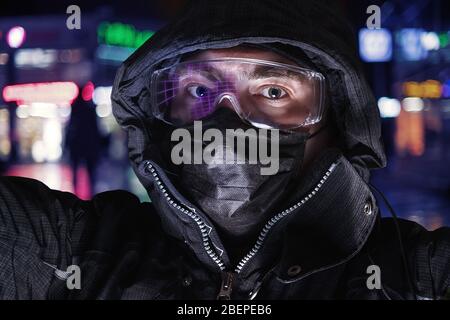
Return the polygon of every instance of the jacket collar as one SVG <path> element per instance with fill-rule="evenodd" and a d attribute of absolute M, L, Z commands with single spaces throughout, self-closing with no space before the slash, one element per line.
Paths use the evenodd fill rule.
<path fill-rule="evenodd" d="M 266 225 L 266 236 L 258 239 L 259 247 L 254 255 L 250 255 L 241 270 L 241 277 L 248 278 L 258 270 L 272 267 L 280 280 L 288 282 L 299 280 L 313 273 L 328 269 L 346 262 L 359 252 L 364 245 L 374 225 L 378 211 L 375 200 L 368 186 L 345 157 L 334 152 L 327 152 L 309 172 L 301 188 L 302 199 L 289 199 L 292 210 L 274 223 Z M 139 168 L 143 184 L 148 190 L 153 203 L 161 217 L 164 229 L 170 235 L 186 243 L 205 266 L 216 272 L 226 269 L 233 271 L 236 266 L 230 266 L 228 256 L 212 223 L 203 213 L 180 194 L 162 170 L 155 162 L 145 161 Z M 304 201 L 295 207 L 296 202 Z"/>
<path fill-rule="evenodd" d="M 375 199 L 369 187 L 345 157 L 341 156 L 337 160 L 335 168 L 321 188 L 315 194 L 286 224 L 282 240 L 282 250 L 280 260 L 274 271 L 282 281 L 289 282 L 299 280 L 314 273 L 335 267 L 346 262 L 356 255 L 364 246 L 377 220 L 378 210 Z"/>

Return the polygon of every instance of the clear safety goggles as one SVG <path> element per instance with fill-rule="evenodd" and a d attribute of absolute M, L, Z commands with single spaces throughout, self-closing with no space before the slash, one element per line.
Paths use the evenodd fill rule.
<path fill-rule="evenodd" d="M 241 58 L 224 58 L 211 60 L 182 62 L 173 66 L 154 71 L 151 78 L 150 88 L 152 99 L 152 112 L 154 116 L 172 125 L 186 125 L 209 116 L 220 107 L 228 107 L 233 109 L 242 119 L 259 128 L 272 128 L 288 130 L 315 124 L 321 120 L 324 110 L 325 79 L 323 75 L 315 71 L 291 65 L 261 60 Z"/>

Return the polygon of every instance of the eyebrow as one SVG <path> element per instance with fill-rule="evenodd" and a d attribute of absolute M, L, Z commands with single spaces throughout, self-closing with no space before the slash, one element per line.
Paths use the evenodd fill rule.
<path fill-rule="evenodd" d="M 272 77 L 280 77 L 291 78 L 295 80 L 304 80 L 304 76 L 291 70 L 287 69 L 281 69 L 268 66 L 256 66 L 256 67 L 252 72 L 248 73 L 247 74 L 248 79 L 255 80 L 267 78 Z"/>
<path fill-rule="evenodd" d="M 211 81 L 218 81 L 216 80 L 220 79 L 220 71 L 210 64 L 205 64 L 203 69 L 196 69 L 192 70 L 191 67 L 193 66 L 186 65 L 180 70 L 186 72 L 186 74 L 191 71 L 197 71 L 201 70 L 202 71 L 206 71 L 206 74 L 202 73 L 200 73 L 201 75 Z"/>
<path fill-rule="evenodd" d="M 305 76 L 301 74 L 288 69 L 275 68 L 272 66 L 267 66 L 257 65 L 251 72 L 245 71 L 242 73 L 250 80 L 255 80 L 268 78 L 275 77 L 279 77 L 290 78 L 294 80 L 301 81 L 305 80 Z M 222 72 L 218 69 L 212 64 L 205 64 L 203 70 L 208 72 L 202 75 L 212 81 L 219 80 Z M 187 72 L 189 70 L 189 66 L 185 66 L 182 70 Z"/>

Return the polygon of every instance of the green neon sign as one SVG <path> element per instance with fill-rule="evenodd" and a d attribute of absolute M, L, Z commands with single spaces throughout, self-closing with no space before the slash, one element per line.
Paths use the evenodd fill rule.
<path fill-rule="evenodd" d="M 439 33 L 438 38 L 439 36 L 440 47 L 443 48 L 447 46 L 450 42 L 449 35 L 449 33 L 446 33 L 442 32 L 444 33 Z"/>
<path fill-rule="evenodd" d="M 107 22 L 102 22 L 97 29 L 97 34 L 98 42 L 102 44 L 133 48 L 136 48 L 140 46 L 154 34 L 154 31 L 146 30 L 137 30 L 133 25 L 125 24 L 118 22 L 113 23 Z"/>

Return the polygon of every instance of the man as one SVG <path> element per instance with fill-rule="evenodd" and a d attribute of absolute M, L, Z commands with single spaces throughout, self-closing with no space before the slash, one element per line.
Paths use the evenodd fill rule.
<path fill-rule="evenodd" d="M 71 194 L 50 190 L 38 182 L 21 178 L 2 178 L 0 184 L 0 296 L 6 299 L 443 299 L 449 292 L 450 231 L 444 228 L 431 232 L 412 222 L 382 218 L 369 182 L 369 169 L 384 167 L 385 158 L 380 137 L 379 115 L 373 98 L 359 70 L 353 40 L 345 22 L 337 15 L 334 6 L 323 1 L 202 1 L 192 1 L 176 20 L 157 33 L 122 65 L 117 74 L 112 95 L 115 117 L 128 133 L 130 159 L 137 175 L 148 191 L 152 202 L 144 203 L 125 191 L 114 191 L 98 194 L 90 201 L 82 201 Z M 205 129 L 215 129 L 216 137 L 230 129 L 255 129 L 257 141 L 263 139 L 260 133 L 272 132 L 265 141 L 279 151 L 276 174 L 261 175 L 262 163 L 221 163 L 225 154 L 243 155 L 220 144 L 210 155 L 213 161 L 174 162 L 174 149 L 178 146 L 173 134 L 178 128 L 194 135 L 199 120 Z M 81 289 L 69 290 L 63 273 L 73 264 L 81 269 Z M 185 149 L 182 156 L 197 156 L 195 151 Z M 204 156 L 207 146 L 204 140 L 199 142 Z"/>

